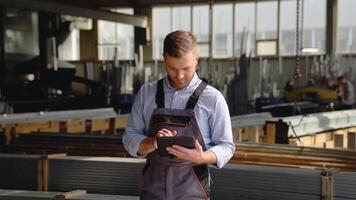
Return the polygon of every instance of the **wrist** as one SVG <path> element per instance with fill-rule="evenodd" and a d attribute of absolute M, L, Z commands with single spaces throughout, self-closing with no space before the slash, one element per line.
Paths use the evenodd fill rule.
<path fill-rule="evenodd" d="M 144 139 L 140 144 L 138 154 L 141 155 L 145 155 L 152 152 L 153 151 L 157 149 L 157 145 L 155 137 L 148 137 Z"/>
<path fill-rule="evenodd" d="M 208 160 L 208 158 L 209 156 L 207 151 L 204 151 L 201 156 L 200 163 L 198 164 L 204 164 L 208 163 L 209 158 Z"/>
<path fill-rule="evenodd" d="M 199 164 L 216 164 L 217 160 L 217 158 L 214 152 L 207 150 L 205 151 L 204 151 L 201 157 L 201 163 Z"/>
<path fill-rule="evenodd" d="M 157 149 L 158 149 L 156 137 L 150 137 L 150 141 L 151 147 L 153 150 L 152 151 L 156 150 Z"/>

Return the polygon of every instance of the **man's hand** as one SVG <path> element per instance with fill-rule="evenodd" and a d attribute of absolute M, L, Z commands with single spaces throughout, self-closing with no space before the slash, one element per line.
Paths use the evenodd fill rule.
<path fill-rule="evenodd" d="M 165 128 L 161 129 L 162 130 L 158 131 L 156 136 L 159 137 L 172 137 L 176 135 L 177 133 L 177 131 L 176 130 L 170 131 L 172 130 L 164 129 Z"/>
<path fill-rule="evenodd" d="M 211 151 L 203 151 L 203 149 L 197 139 L 195 142 L 195 149 L 189 149 L 178 145 L 174 145 L 171 147 L 167 147 L 167 151 L 173 155 L 178 159 L 180 159 L 190 161 L 199 164 L 215 164 L 217 161 L 216 154 Z"/>
<path fill-rule="evenodd" d="M 178 131 L 174 130 L 173 131 L 166 129 L 162 129 L 158 131 L 155 137 L 148 137 L 141 141 L 138 152 L 139 155 L 145 155 L 152 152 L 158 148 L 157 143 L 156 137 L 172 137 L 176 135 Z"/>

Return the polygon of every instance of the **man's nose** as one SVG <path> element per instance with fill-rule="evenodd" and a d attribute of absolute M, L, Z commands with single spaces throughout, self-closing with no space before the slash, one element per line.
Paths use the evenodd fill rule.
<path fill-rule="evenodd" d="M 178 71 L 177 74 L 177 79 L 181 79 L 184 78 L 184 73 L 180 71 Z"/>

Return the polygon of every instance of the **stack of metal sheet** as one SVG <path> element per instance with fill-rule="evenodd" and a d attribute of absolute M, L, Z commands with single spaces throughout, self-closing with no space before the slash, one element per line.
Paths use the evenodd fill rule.
<path fill-rule="evenodd" d="M 139 185 L 142 173 L 141 171 L 144 165 L 145 160 L 128 158 L 115 158 L 109 157 L 105 158 L 91 157 L 67 157 L 63 158 L 49 159 L 49 191 L 69 191 L 79 189 L 86 190 L 91 193 L 114 194 L 139 196 Z"/>
<path fill-rule="evenodd" d="M 0 188 L 7 189 L 35 190 L 37 190 L 37 184 L 38 162 L 40 159 L 40 155 L 24 155 L 4 154 L 0 154 Z"/>
<path fill-rule="evenodd" d="M 229 164 L 222 169 L 211 168 L 213 182 L 211 194 L 212 199 L 237 199 L 241 200 L 254 199 L 273 200 L 277 199 L 300 200 L 319 200 L 321 196 L 321 171 L 313 169 L 255 165 L 237 164 Z M 48 168 L 49 172 L 48 177 L 48 181 L 49 191 L 61 191 L 66 192 L 74 190 L 85 190 L 90 193 L 134 196 L 139 196 L 139 190 L 141 181 L 141 171 L 144 165 L 145 160 L 141 159 L 126 158 L 98 157 L 70 157 L 50 158 Z M 7 189 L 36 190 L 37 186 L 38 162 L 41 156 L 0 154 L 0 188 Z M 333 174 L 334 199 L 339 200 L 356 199 L 356 172 L 351 172 L 341 171 Z M 95 197 L 89 195 L 82 199 L 110 199 L 109 197 L 105 198 Z M 25 199 L 21 197 L 6 198 L 5 199 Z M 2 195 L 0 189 L 0 199 L 4 199 Z M 42 193 L 39 195 L 47 195 L 51 193 Z M 13 194 L 10 192 L 2 192 L 8 194 Z M 32 193 L 22 193 L 23 194 L 29 195 Z"/>
<path fill-rule="evenodd" d="M 272 115 L 268 112 L 264 112 L 262 113 L 257 113 L 242 115 L 232 116 L 231 118 L 231 122 L 232 128 L 240 128 L 252 126 L 263 126 L 266 122 L 267 121 L 273 119 Z"/>
<path fill-rule="evenodd" d="M 13 200 L 53 200 L 55 196 L 59 192 L 41 192 L 35 191 L 15 190 L 6 190 L 0 189 L 0 199 Z M 137 200 L 140 198 L 138 197 L 132 196 L 112 195 L 89 194 L 88 194 L 84 195 L 83 195 L 75 197 L 76 200 Z"/>
<path fill-rule="evenodd" d="M 352 199 L 355 200 L 356 198 L 356 173 L 354 172 L 338 172 L 333 175 L 334 196 L 334 200 L 347 200 L 345 199 L 352 200 Z"/>
<path fill-rule="evenodd" d="M 238 165 L 230 164 L 220 170 L 211 168 L 213 181 L 212 190 L 212 199 L 222 199 L 226 200 L 230 199 L 249 200 L 253 199 L 274 200 L 278 199 L 299 200 L 314 200 L 320 200 L 320 170 L 303 169 L 280 167 L 274 167 L 250 165 Z"/>
<path fill-rule="evenodd" d="M 75 120 L 96 119 L 103 119 L 116 118 L 117 116 L 113 108 L 101 108 L 99 109 L 76 110 L 54 111 L 45 111 L 29 113 L 22 113 L 8 114 L 0 115 L 0 124 L 3 125 L 8 124 L 38 122 L 61 121 Z"/>

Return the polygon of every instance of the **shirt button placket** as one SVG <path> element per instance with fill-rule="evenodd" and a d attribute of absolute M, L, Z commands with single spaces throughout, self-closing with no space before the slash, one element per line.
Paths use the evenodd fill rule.
<path fill-rule="evenodd" d="M 172 103 L 171 108 L 174 109 L 176 108 L 176 104 L 177 98 L 179 94 L 178 95 L 178 91 L 177 91 L 175 92 L 174 93 Z"/>

